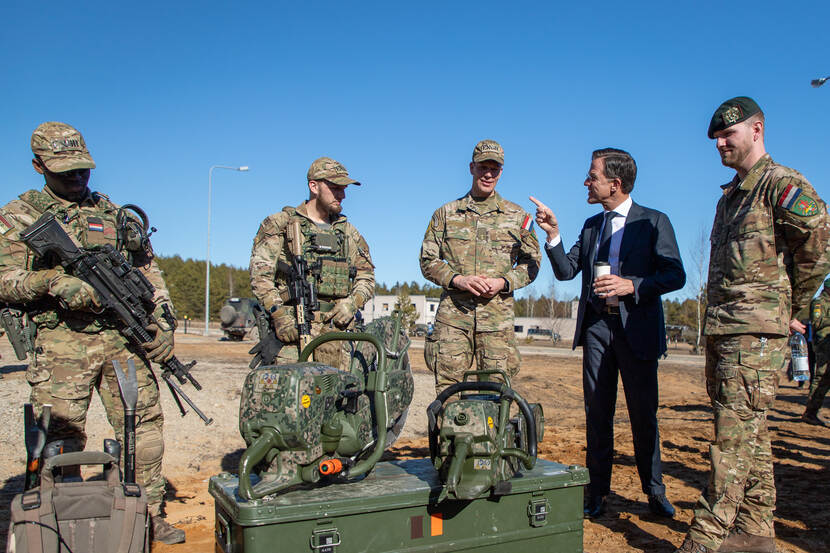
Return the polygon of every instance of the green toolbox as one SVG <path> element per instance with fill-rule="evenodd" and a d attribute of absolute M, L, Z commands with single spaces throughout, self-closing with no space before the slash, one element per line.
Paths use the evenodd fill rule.
<path fill-rule="evenodd" d="M 215 501 L 216 553 L 272 553 L 441 552 L 474 550 L 478 552 L 529 551 L 565 553 L 581 553 L 583 533 L 583 488 L 588 482 L 587 469 L 565 465 L 539 459 L 532 470 L 520 472 L 499 488 L 499 495 L 489 494 L 473 500 L 446 499 L 436 504 L 443 486 L 429 458 L 378 463 L 372 472 L 360 481 L 297 489 L 248 501 L 238 495 L 238 478 L 226 472 L 210 478 L 209 490 Z"/>

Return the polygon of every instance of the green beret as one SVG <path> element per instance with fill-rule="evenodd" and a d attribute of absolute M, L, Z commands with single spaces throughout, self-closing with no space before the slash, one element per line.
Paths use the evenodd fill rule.
<path fill-rule="evenodd" d="M 830 277 L 828 277 L 824 282 L 824 287 L 830 290 Z"/>
<path fill-rule="evenodd" d="M 757 103 L 751 98 L 743 96 L 739 96 L 726 101 L 719 106 L 714 113 L 708 128 L 708 137 L 714 140 L 714 133 L 720 131 L 740 122 L 744 121 L 754 115 L 761 112 L 761 110 Z"/>

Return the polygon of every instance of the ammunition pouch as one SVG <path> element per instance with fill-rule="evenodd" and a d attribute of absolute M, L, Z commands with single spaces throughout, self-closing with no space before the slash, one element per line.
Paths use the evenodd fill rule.
<path fill-rule="evenodd" d="M 325 296 L 333 298 L 342 298 L 348 296 L 351 288 L 350 267 L 346 258 L 324 257 L 318 258 L 319 264 L 319 269 L 317 290 L 319 296 Z"/>

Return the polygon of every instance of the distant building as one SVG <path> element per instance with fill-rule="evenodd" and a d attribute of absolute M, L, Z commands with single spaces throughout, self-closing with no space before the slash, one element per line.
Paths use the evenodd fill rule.
<path fill-rule="evenodd" d="M 575 329 L 576 320 L 572 318 L 527 317 L 516 317 L 514 320 L 514 331 L 517 339 L 521 340 L 527 338 L 543 340 L 551 340 L 556 341 L 572 339 Z M 559 338 L 555 339 L 557 334 Z"/>
<path fill-rule="evenodd" d="M 364 320 L 367 324 L 375 319 L 392 314 L 398 299 L 398 295 L 376 295 L 366 304 L 362 310 Z M 423 295 L 410 295 L 410 301 L 418 314 L 414 324 L 422 324 L 426 325 L 435 321 L 435 316 L 438 308 L 439 298 L 431 297 L 427 297 Z"/>

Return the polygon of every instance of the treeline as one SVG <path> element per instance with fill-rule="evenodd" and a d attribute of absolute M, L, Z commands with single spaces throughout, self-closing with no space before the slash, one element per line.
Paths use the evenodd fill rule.
<path fill-rule="evenodd" d="M 189 259 L 184 260 L 177 255 L 171 257 L 157 256 L 156 260 L 164 275 L 177 315 L 181 320 L 185 315 L 192 319 L 202 320 L 204 316 L 205 282 L 205 261 Z M 211 264 L 210 281 L 210 307 L 211 319 L 218 319 L 219 311 L 229 297 L 253 297 L 251 289 L 248 269 L 234 267 L 224 264 L 217 265 Z"/>
<path fill-rule="evenodd" d="M 520 317 L 569 318 L 571 315 L 571 301 L 578 301 L 578 299 L 560 301 L 555 299 L 552 302 L 549 297 L 544 295 L 536 297 L 526 297 L 516 299 L 514 305 L 514 315 Z"/>
<path fill-rule="evenodd" d="M 423 295 L 427 297 L 440 297 L 442 291 L 441 287 L 427 283 L 422 285 L 415 281 L 408 283 L 402 283 L 398 281 L 390 287 L 383 283 L 375 283 L 375 295 L 399 295 L 403 293 L 410 295 Z"/>

